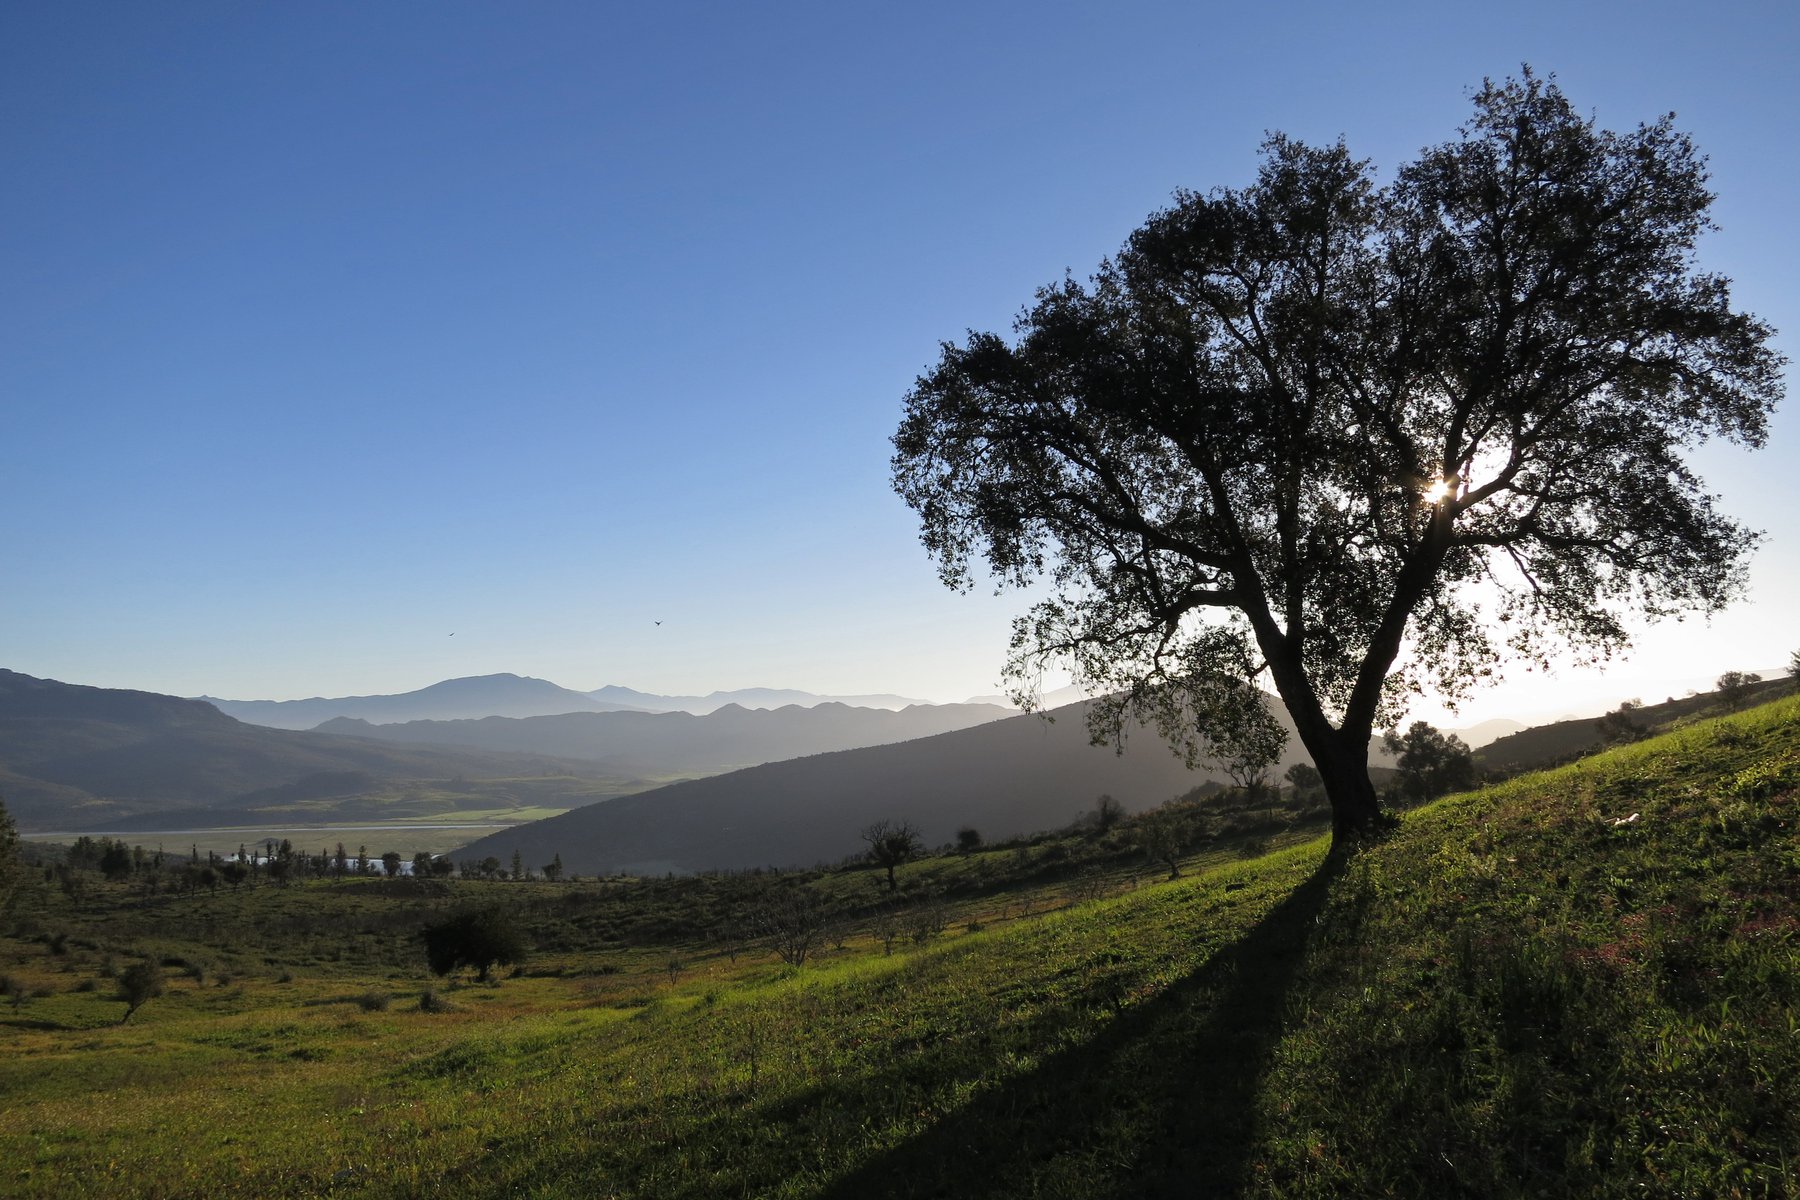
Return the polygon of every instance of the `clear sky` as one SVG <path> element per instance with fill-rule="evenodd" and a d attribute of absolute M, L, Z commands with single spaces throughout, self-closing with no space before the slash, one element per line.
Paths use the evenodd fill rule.
<path fill-rule="evenodd" d="M 1702 264 L 1735 278 L 1737 303 L 1775 324 L 1790 358 L 1799 332 L 1800 9 L 1790 3 L 1035 4 L 171 3 L 20 2 L 0 10 L 0 667 L 74 682 L 249 699 L 402 691 L 454 676 L 513 670 L 585 689 L 609 683 L 680 693 L 758 685 L 955 699 L 994 690 L 1016 598 L 946 592 L 917 543 L 916 521 L 888 489 L 888 441 L 911 380 L 967 328 L 1005 329 L 1036 286 L 1095 265 L 1177 189 L 1246 183 L 1264 130 L 1347 143 L 1386 170 L 1453 133 L 1479 80 L 1533 64 L 1606 125 L 1626 128 L 1670 110 L 1710 157 L 1719 200 Z M 1656 630 L 1610 678 L 1518 682 L 1467 709 L 1468 718 L 1570 707 L 1587 692 L 1661 699 L 1661 682 L 1780 665 L 1800 642 L 1800 406 L 1788 404 L 1765 451 L 1707 450 L 1698 463 L 1731 512 L 1767 532 L 1750 601 L 1717 620 Z"/>

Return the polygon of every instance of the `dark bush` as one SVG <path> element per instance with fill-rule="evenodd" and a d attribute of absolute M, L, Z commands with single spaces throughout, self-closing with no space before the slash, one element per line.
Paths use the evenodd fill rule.
<path fill-rule="evenodd" d="M 489 981 L 494 964 L 521 964 L 527 956 L 528 947 L 511 914 L 497 906 L 463 911 L 438 924 L 428 926 L 421 933 L 430 970 L 443 977 L 460 967 L 474 967 L 483 982 Z"/>

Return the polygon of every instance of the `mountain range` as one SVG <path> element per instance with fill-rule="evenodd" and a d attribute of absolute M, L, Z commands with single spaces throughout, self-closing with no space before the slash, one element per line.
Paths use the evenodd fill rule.
<path fill-rule="evenodd" d="M 582 712 L 521 718 L 490 716 L 478 720 L 424 721 L 376 725 L 341 717 L 318 725 L 317 733 L 349 735 L 411 745 L 438 745 L 499 752 L 536 754 L 598 762 L 617 774 L 649 778 L 715 773 L 793 757 L 910 740 L 1013 716 L 1014 710 L 987 705 L 914 705 L 897 711 L 824 701 L 809 708 L 793 705 L 772 709 L 750 709 L 732 703 L 699 716 L 686 712 Z"/>
<path fill-rule="evenodd" d="M 790 706 L 811 707 L 830 702 L 857 708 L 898 710 L 931 703 L 922 700 L 891 694 L 845 695 L 822 695 L 798 690 L 756 687 L 726 691 L 714 691 L 704 696 L 672 696 L 647 693 L 616 685 L 608 685 L 585 694 L 596 700 L 649 712 L 685 712 L 696 715 L 705 715 L 731 705 L 749 709 L 772 709 Z"/>
<path fill-rule="evenodd" d="M 568 776 L 569 804 L 595 800 L 593 781 L 606 778 L 607 770 L 591 762 L 564 761 L 540 754 L 516 754 L 456 748 L 425 748 L 336 735 L 262 728 L 235 720 L 208 703 L 147 692 L 81 686 L 0 670 L 0 794 L 22 830 L 83 829 L 149 814 L 205 811 L 213 820 L 265 806 L 357 795 L 399 781 Z M 636 781 L 622 781 L 609 794 L 630 789 Z"/>
<path fill-rule="evenodd" d="M 521 718 L 583 712 L 686 712 L 701 716 L 731 705 L 759 709 L 838 703 L 865 708 L 900 709 L 924 703 L 895 695 L 827 696 L 789 689 L 755 688 L 713 692 L 705 696 L 663 696 L 611 684 L 587 693 L 566 688 L 549 681 L 507 673 L 449 679 L 408 693 L 291 700 L 237 700 L 208 696 L 196 697 L 240 721 L 273 728 L 308 730 L 340 717 L 377 724 L 475 719 L 493 716 Z"/>

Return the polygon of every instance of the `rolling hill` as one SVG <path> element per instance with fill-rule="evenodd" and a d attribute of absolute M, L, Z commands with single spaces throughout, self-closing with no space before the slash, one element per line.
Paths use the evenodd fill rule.
<path fill-rule="evenodd" d="M 1494 740 L 1478 748 L 1474 758 L 1479 768 L 1500 774 L 1557 765 L 1603 748 L 1607 743 L 1600 716 L 1564 720 L 1528 728 Z M 1638 707 L 1630 716 L 1643 735 L 1706 715 L 1715 715 L 1723 710 L 1719 693 L 1710 691 Z M 1763 679 L 1748 690 L 1745 703 L 1759 703 L 1776 697 L 1793 688 L 1792 681 L 1784 677 Z"/>
<path fill-rule="evenodd" d="M 204 702 L 151 693 L 80 686 L 0 670 L 0 791 L 21 829 L 82 828 L 147 814 L 211 810 L 237 811 L 315 797 L 352 795 L 387 781 L 556 775 L 599 777 L 606 772 L 592 763 L 571 763 L 546 756 L 404 746 L 364 739 L 265 728 L 237 721 Z"/>
<path fill-rule="evenodd" d="M 1152 807 L 1222 775 L 1189 771 L 1153 733 L 1138 731 L 1122 755 L 1089 744 L 1083 703 L 1055 710 L 1053 723 L 1026 714 L 918 740 L 778 762 L 628 796 L 514 829 L 474 843 L 454 857 L 510 856 L 516 848 L 534 865 L 560 853 L 566 869 L 586 873 L 622 871 L 651 874 L 834 861 L 861 849 L 859 831 L 872 821 L 887 818 L 914 822 L 929 845 L 950 841 L 960 826 L 971 825 L 990 839 L 1065 825 L 1089 809 L 1101 793 L 1111 794 L 1133 812 Z M 1300 760 L 1297 743 L 1291 743 L 1285 763 Z"/>

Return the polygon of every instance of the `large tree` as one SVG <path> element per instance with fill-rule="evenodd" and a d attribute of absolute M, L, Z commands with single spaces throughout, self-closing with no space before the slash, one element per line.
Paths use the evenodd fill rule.
<path fill-rule="evenodd" d="M 1520 79 L 1483 85 L 1459 137 L 1424 151 L 1385 185 L 1341 144 L 1314 148 L 1275 134 L 1250 187 L 1176 196 L 1085 284 L 1070 278 L 1042 290 L 1016 322 L 1016 338 L 974 332 L 917 381 L 895 439 L 894 486 L 921 517 L 924 542 L 951 587 L 971 587 L 980 560 L 1002 583 L 1046 589 L 1016 626 L 1008 672 L 1022 698 L 1052 663 L 1110 695 L 1092 710 L 1096 737 L 1118 738 L 1130 717 L 1155 723 L 1182 751 L 1229 760 L 1268 734 L 1257 678 L 1272 680 L 1325 783 L 1340 843 L 1384 822 L 1366 767 L 1371 732 L 1397 722 L 1408 696 L 1431 686 L 1456 700 L 1517 658 L 1545 665 L 1564 649 L 1597 660 L 1627 643 L 1627 616 L 1716 610 L 1740 593 L 1753 534 L 1718 511 L 1683 455 L 1710 437 L 1759 446 L 1782 385 L 1768 325 L 1731 307 L 1727 279 L 1699 271 L 1692 256 L 1711 202 L 1704 159 L 1667 117 L 1622 134 L 1600 129 L 1529 69 Z"/>

